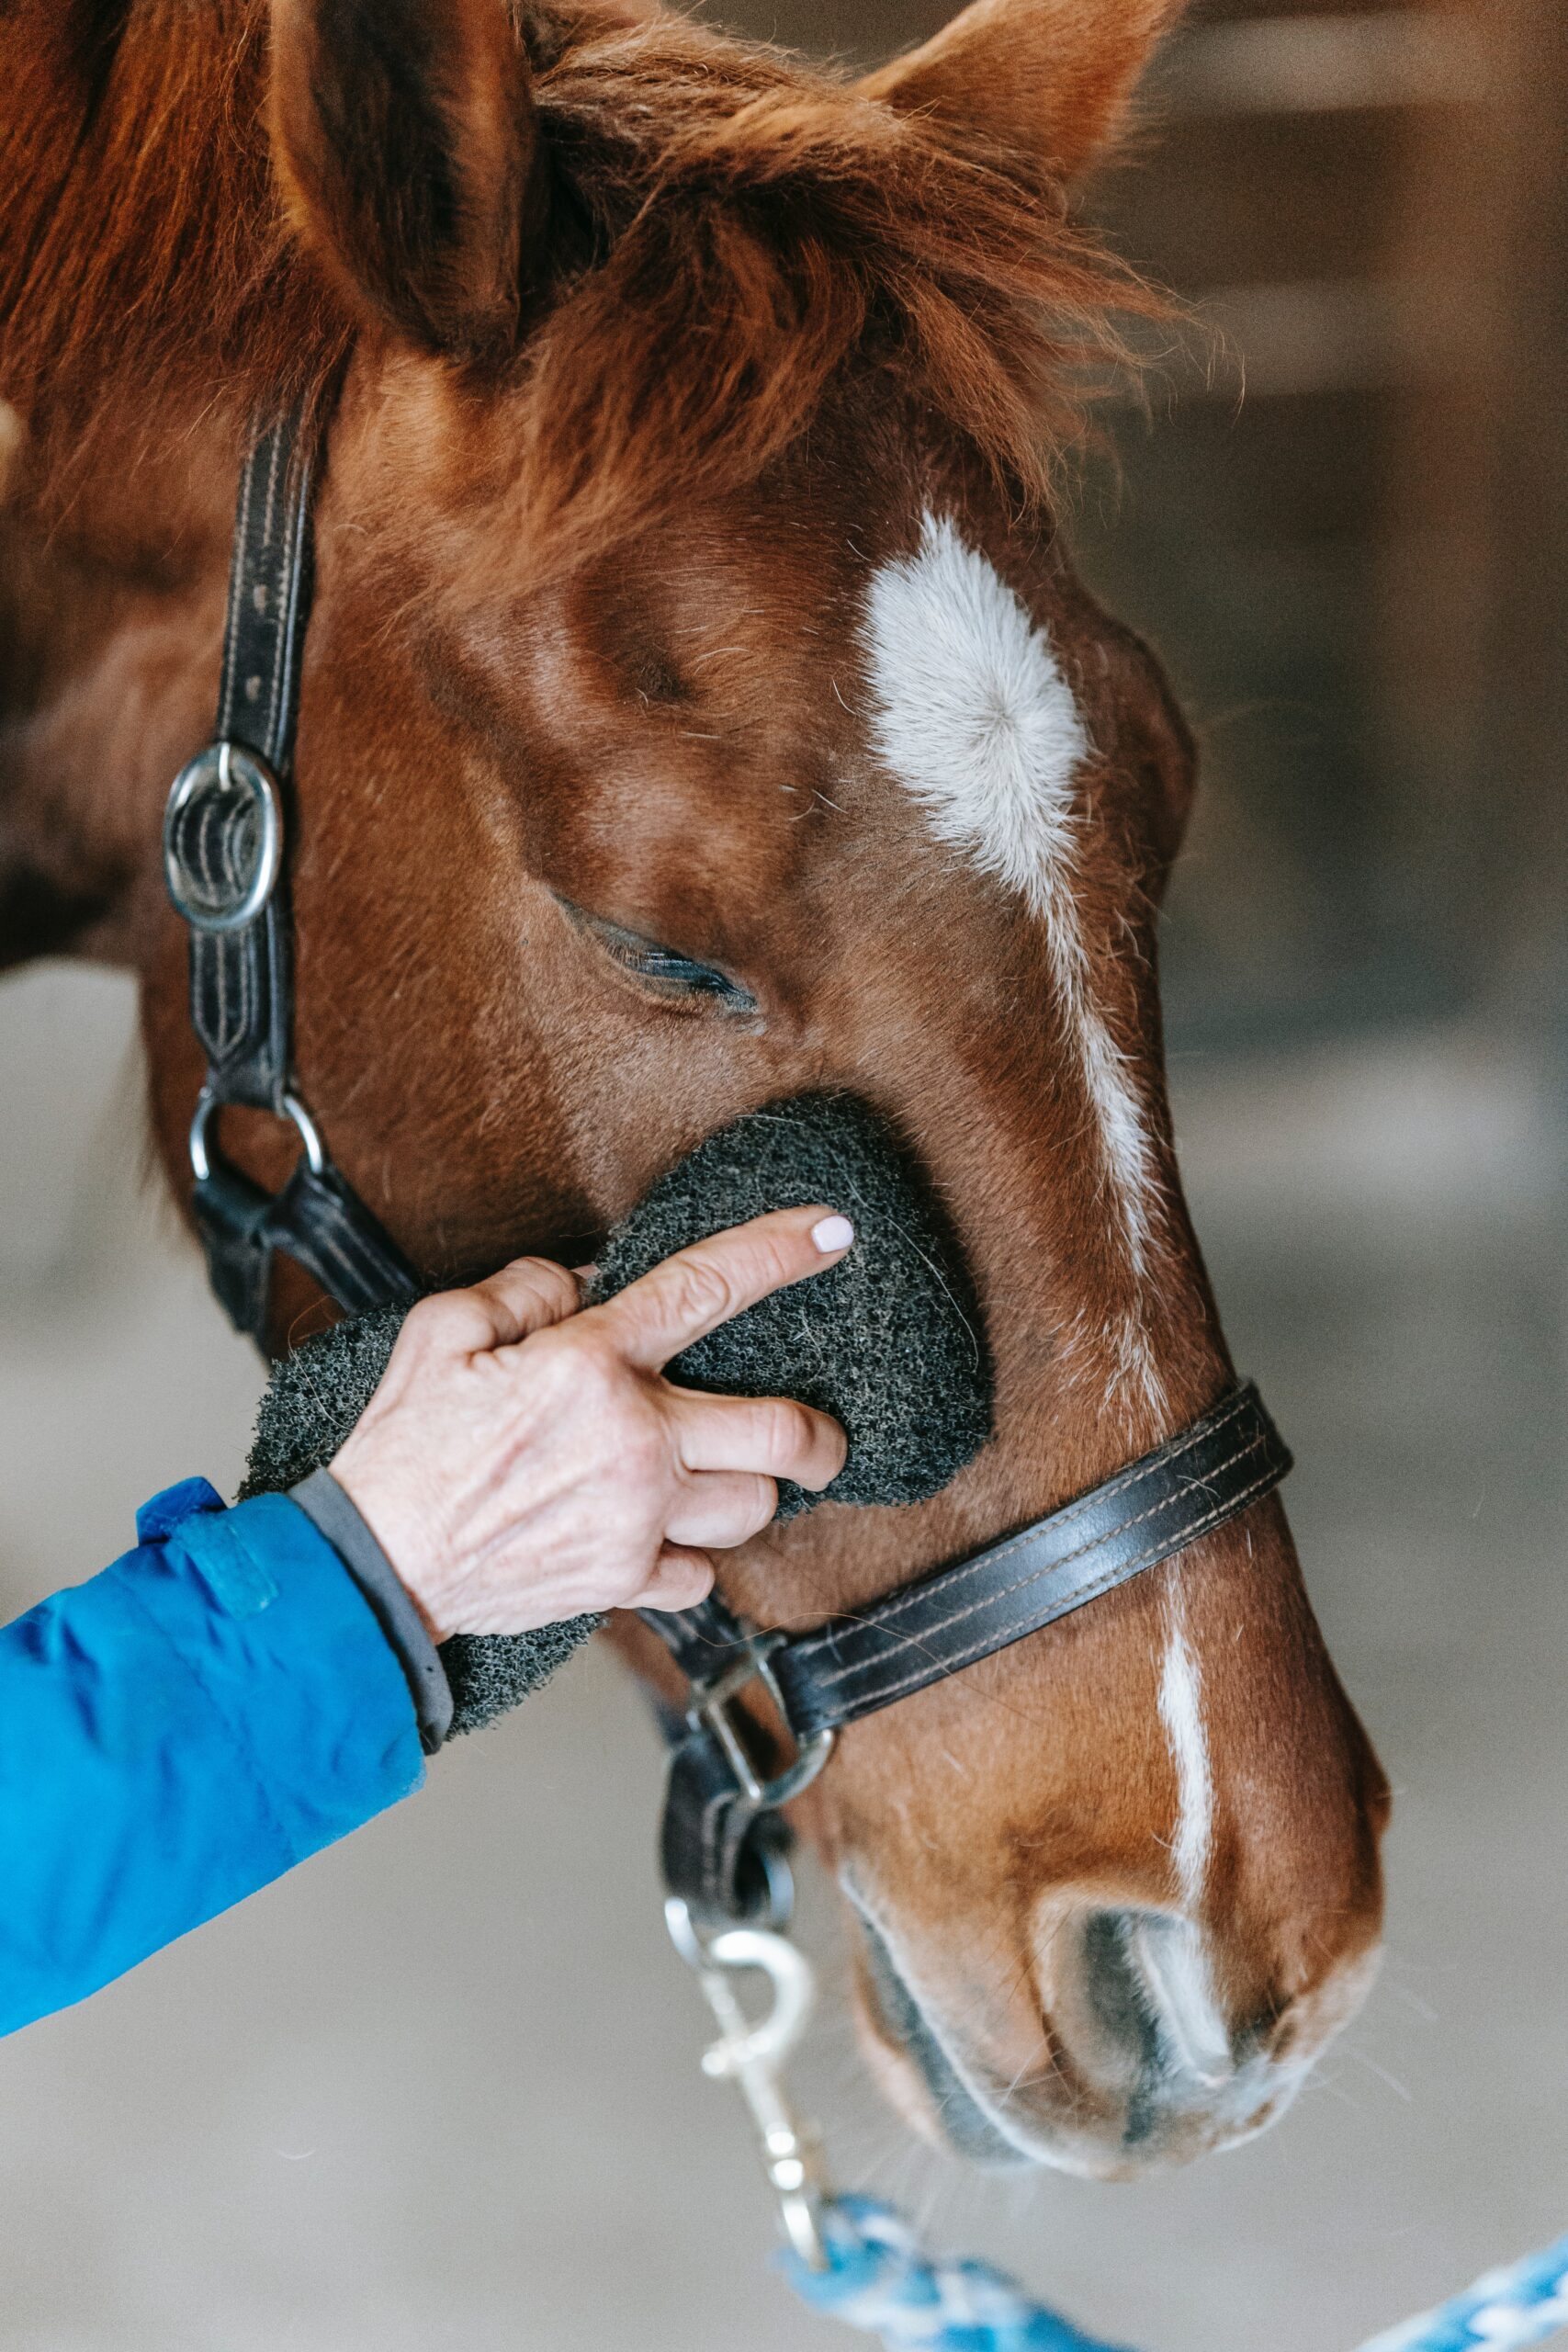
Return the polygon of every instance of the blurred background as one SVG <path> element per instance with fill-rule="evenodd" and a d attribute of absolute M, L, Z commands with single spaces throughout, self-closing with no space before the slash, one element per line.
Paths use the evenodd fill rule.
<path fill-rule="evenodd" d="M 1219 340 L 1173 351 L 1155 377 L 1152 414 L 1114 411 L 1072 525 L 1090 580 L 1165 652 L 1200 730 L 1206 786 L 1166 931 L 1173 1088 L 1190 1190 L 1239 1363 L 1258 1376 L 1299 1454 L 1291 1508 L 1327 1637 L 1394 1780 L 1389 1958 L 1374 2000 L 1276 2132 L 1186 2174 L 1131 2188 L 967 2176 L 912 2150 L 862 2082 L 841 2007 L 829 1997 L 805 2071 L 842 2177 L 905 2199 L 942 2244 L 999 2257 L 1089 2325 L 1152 2352 L 1331 2352 L 1568 2224 L 1568 2097 L 1563 1353 L 1563 720 L 1568 718 L 1567 17 L 1559 0 L 1330 8 L 1202 6 L 1152 74 L 1130 160 L 1089 197 L 1117 244 L 1192 300 Z M 0 2047 L 0 2341 L 23 2352 L 804 2352 L 834 2340 L 764 2275 L 771 2218 L 736 2104 L 699 2076 L 700 2002 L 663 1940 L 651 1860 L 659 1768 L 639 1703 L 609 1660 L 590 1654 L 507 1724 L 444 1756 L 426 1794 L 76 2010 Z M 222 1323 L 172 1216 L 143 1181 L 130 989 L 117 975 L 50 968 L 0 986 L 0 1615 L 83 1576 L 124 1545 L 139 1498 L 194 1468 L 232 1486 L 260 1372 Z M 809 50 L 870 60 L 935 28 L 939 0 L 733 0 L 718 14 Z M 807 1932 L 834 1968 L 831 1906 L 814 1892 Z"/>

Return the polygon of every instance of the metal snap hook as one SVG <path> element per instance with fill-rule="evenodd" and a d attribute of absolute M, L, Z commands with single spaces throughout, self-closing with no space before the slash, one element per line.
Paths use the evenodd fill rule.
<path fill-rule="evenodd" d="M 807 2024 L 815 1996 L 815 1971 L 803 1952 L 779 1934 L 750 1927 L 726 1928 L 708 1937 L 698 1929 L 684 1901 L 671 1896 L 665 1905 L 666 1924 L 676 1949 L 693 1968 L 721 2033 L 701 2059 L 709 2079 L 732 2080 L 742 2093 L 757 2130 L 762 2158 L 791 2246 L 811 2268 L 824 2269 L 829 2260 L 818 2220 L 825 2188 L 816 2136 L 796 2118 L 781 2087 L 781 2073 Z M 768 1979 L 772 2003 L 761 2018 L 749 2018 L 731 1982 L 737 1972 L 758 1971 Z"/>

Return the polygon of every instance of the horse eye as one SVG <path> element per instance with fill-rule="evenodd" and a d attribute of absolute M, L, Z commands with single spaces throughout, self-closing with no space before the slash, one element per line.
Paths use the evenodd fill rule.
<path fill-rule="evenodd" d="M 588 911 L 563 899 L 560 902 L 572 921 L 593 935 L 619 966 L 668 995 L 707 1000 L 728 1013 L 755 1013 L 759 1003 L 750 990 L 720 970 Z"/>

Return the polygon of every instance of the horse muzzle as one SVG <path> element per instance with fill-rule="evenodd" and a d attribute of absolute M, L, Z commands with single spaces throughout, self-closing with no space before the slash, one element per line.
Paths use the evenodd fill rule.
<path fill-rule="evenodd" d="M 980 1979 L 972 1972 L 930 1971 L 931 1981 L 852 1895 L 860 2014 L 873 2070 L 892 2104 L 919 2134 L 946 2152 L 989 2169 L 1044 2165 L 1102 2180 L 1129 2179 L 1232 2146 L 1283 2115 L 1326 2041 L 1361 2004 L 1375 1969 L 1376 1951 L 1340 1962 L 1317 1985 L 1282 2003 L 1230 2004 L 1218 1992 L 1203 1934 L 1191 1921 L 1162 1911 L 1045 1905 L 1032 1951 L 1010 1966 L 1004 1951 Z"/>

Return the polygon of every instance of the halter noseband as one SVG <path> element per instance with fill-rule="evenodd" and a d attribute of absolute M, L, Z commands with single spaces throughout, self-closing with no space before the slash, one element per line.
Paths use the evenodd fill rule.
<path fill-rule="evenodd" d="M 190 1133 L 194 1211 L 213 1289 L 236 1327 L 265 1343 L 275 1254 L 293 1257 L 347 1313 L 414 1300 L 423 1286 L 412 1267 L 338 1170 L 292 1079 L 292 943 L 287 893 L 291 754 L 310 584 L 310 463 L 299 416 L 290 413 L 261 432 L 242 469 L 215 739 L 176 777 L 165 811 L 163 851 L 170 898 L 189 928 L 190 1015 L 209 1064 Z M 746 1625 L 717 1595 L 688 1612 L 643 1612 L 692 1684 L 688 1711 L 666 1714 L 671 1759 L 660 1849 L 669 1887 L 702 1919 L 778 1919 L 789 1902 L 782 1808 L 818 1775 L 840 1728 L 1001 1650 L 1152 1567 L 1241 1513 L 1281 1481 L 1292 1460 L 1252 1384 L 1241 1385 L 1165 1443 L 1033 1524 L 841 1618 L 792 1637 Z M 270 1195 L 220 1155 L 217 1116 L 230 1103 L 268 1109 L 295 1125 L 303 1157 L 281 1192 Z M 786 1744 L 786 1761 L 764 1775 L 735 1702 L 754 1683 L 769 1693 Z"/>

